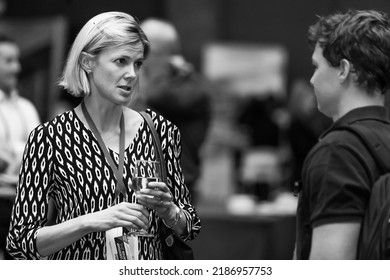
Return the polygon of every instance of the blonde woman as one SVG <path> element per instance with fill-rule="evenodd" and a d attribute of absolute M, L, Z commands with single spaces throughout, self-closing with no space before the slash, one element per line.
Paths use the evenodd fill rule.
<path fill-rule="evenodd" d="M 105 231 L 118 227 L 133 229 L 147 229 L 155 237 L 139 237 L 139 259 L 163 259 L 161 241 L 158 233 L 161 219 L 185 241 L 195 238 L 200 229 L 200 221 L 190 201 L 190 196 L 184 181 L 180 164 L 180 134 L 176 126 L 151 110 L 147 110 L 153 121 L 161 141 L 168 172 L 167 184 L 161 182 L 149 183 L 149 187 L 136 196 L 130 187 L 133 176 L 136 158 L 156 160 L 157 154 L 151 140 L 151 131 L 140 114 L 128 107 L 138 92 L 138 73 L 149 52 L 149 42 L 135 19 L 126 13 L 108 12 L 95 16 L 86 23 L 77 36 L 70 51 L 60 84 L 71 94 L 84 98 L 79 106 L 60 115 L 32 131 L 26 147 L 8 239 L 7 249 L 16 259 L 37 259 L 45 257 L 52 259 L 106 259 Z M 115 204 L 115 193 L 118 186 L 117 174 L 122 176 L 128 200 Z M 54 201 L 57 214 L 54 225 L 47 224 L 50 198 Z M 101 149 L 106 148 L 118 169 L 116 173 Z M 98 135 L 106 147 L 99 147 Z M 91 126 L 95 126 L 98 133 L 92 133 Z"/>

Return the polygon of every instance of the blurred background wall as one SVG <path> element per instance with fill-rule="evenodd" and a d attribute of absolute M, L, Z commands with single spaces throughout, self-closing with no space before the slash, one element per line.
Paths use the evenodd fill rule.
<path fill-rule="evenodd" d="M 286 47 L 289 53 L 288 76 L 288 85 L 298 77 L 309 78 L 312 70 L 310 58 L 311 54 L 306 43 L 306 33 L 308 25 L 314 22 L 316 16 L 330 13 L 338 10 L 342 11 L 348 8 L 374 8 L 390 12 L 390 2 L 386 0 L 322 0 L 318 1 L 304 0 L 297 0 L 293 1 L 285 0 L 260 1 L 254 0 L 116 0 L 2 0 L 6 5 L 2 17 L 8 18 L 34 19 L 61 16 L 67 20 L 69 29 L 65 42 L 65 50 L 83 24 L 92 16 L 103 11 L 116 10 L 126 11 L 137 16 L 140 20 L 152 16 L 161 17 L 171 20 L 178 28 L 182 37 L 184 54 L 199 68 L 201 67 L 201 52 L 204 45 L 211 41 L 239 41 L 272 44 L 280 44 Z"/>

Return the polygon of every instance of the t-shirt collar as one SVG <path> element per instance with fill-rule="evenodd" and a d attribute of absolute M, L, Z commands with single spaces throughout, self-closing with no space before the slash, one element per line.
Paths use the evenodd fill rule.
<path fill-rule="evenodd" d="M 387 108 L 383 106 L 365 106 L 367 107 L 362 107 L 351 110 L 331 125 L 330 128 L 325 131 L 320 137 L 321 140 L 329 131 L 333 130 L 338 127 L 342 126 L 349 125 L 357 121 L 366 120 L 376 120 L 384 122 L 390 124 Z"/>

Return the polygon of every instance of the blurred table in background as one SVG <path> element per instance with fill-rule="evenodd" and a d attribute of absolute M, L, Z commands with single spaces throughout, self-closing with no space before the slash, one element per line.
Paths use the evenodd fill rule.
<path fill-rule="evenodd" d="M 198 237 L 190 243 L 194 250 L 195 258 L 202 260 L 223 260 L 240 259 L 287 260 L 292 259 L 295 241 L 295 211 L 273 211 L 275 203 L 272 202 L 268 204 L 257 205 L 257 210 L 252 213 L 233 213 L 229 207 L 225 207 L 221 205 L 201 205 L 197 206 L 198 213 L 201 219 L 202 225 L 202 230 Z"/>

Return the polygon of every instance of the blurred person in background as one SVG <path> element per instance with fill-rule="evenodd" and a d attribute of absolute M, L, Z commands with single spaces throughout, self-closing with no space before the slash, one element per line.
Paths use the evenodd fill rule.
<path fill-rule="evenodd" d="M 151 44 L 151 54 L 141 70 L 140 83 L 141 99 L 137 106 L 139 110 L 148 107 L 150 107 L 163 115 L 170 121 L 176 124 L 181 132 L 182 154 L 182 158 L 181 163 L 186 184 L 190 191 L 194 204 L 197 200 L 196 182 L 200 175 L 200 168 L 201 162 L 200 151 L 208 130 L 210 119 L 210 96 L 211 88 L 209 83 L 200 74 L 196 72 L 192 64 L 187 61 L 182 55 L 179 36 L 178 32 L 172 24 L 164 20 L 154 18 L 150 18 L 143 21 L 141 25 Z"/>
<path fill-rule="evenodd" d="M 297 213 L 297 236 L 295 256 L 298 259 L 357 259 L 359 234 L 373 183 L 378 179 L 382 172 L 381 168 L 363 142 L 351 132 L 337 128 L 357 122 L 366 126 L 370 133 L 383 137 L 389 133 L 390 127 L 387 110 L 384 106 L 384 97 L 390 88 L 390 23 L 386 14 L 374 10 L 361 11 L 351 10 L 345 13 L 338 13 L 319 18 L 317 22 L 309 28 L 309 43 L 314 49 L 312 56 L 314 71 L 311 79 L 319 110 L 334 121 L 332 126 L 320 136 L 320 140 L 309 153 L 305 160 L 302 173 L 302 188 L 299 194 Z M 383 143 L 390 143 L 390 139 L 383 139 Z"/>
<path fill-rule="evenodd" d="M 16 183 L 16 176 L 19 170 L 20 163 L 26 141 L 31 130 L 40 124 L 39 115 L 34 105 L 27 99 L 20 96 L 17 91 L 18 75 L 21 71 L 20 58 L 20 49 L 14 40 L 4 35 L 0 35 L 0 144 L 0 170 L 1 174 L 7 174 L 9 179 L 14 178 L 13 183 Z"/>
<path fill-rule="evenodd" d="M 23 159 L 9 234 L 7 240 L 7 249 L 15 259 L 107 259 L 105 231 L 122 227 L 128 230 L 147 229 L 154 237 L 138 237 L 138 259 L 163 259 L 162 242 L 159 232 L 164 223 L 186 242 L 195 238 L 200 230 L 200 220 L 191 204 L 189 192 L 185 185 L 180 164 L 180 132 L 175 125 L 150 109 L 145 112 L 151 116 L 161 141 L 167 172 L 167 182 L 151 182 L 137 194 L 131 187 L 137 159 L 157 160 L 157 153 L 151 142 L 152 132 L 139 113 L 129 108 L 130 104 L 137 96 L 139 71 L 149 53 L 149 42 L 136 20 L 129 14 L 118 12 L 106 12 L 93 17 L 83 26 L 72 45 L 60 84 L 71 94 L 83 98 L 80 105 L 59 115 L 52 120 L 38 127 L 31 133 Z M 114 170 L 104 154 L 105 148 L 119 170 Z M 55 222 L 51 218 L 50 201 L 54 201 Z M 117 189 L 128 199 L 117 199 Z M 118 175 L 123 177 L 124 187 L 120 182 Z"/>
<path fill-rule="evenodd" d="M 13 39 L 4 35 L 0 35 L 0 187 L 2 190 L 14 188 L 16 184 L 24 147 L 27 141 L 30 131 L 40 124 L 39 115 L 34 105 L 27 99 L 20 96 L 17 91 L 18 79 L 18 75 L 21 71 L 20 56 L 20 51 L 19 47 Z M 9 260 L 10 256 L 5 252 L 6 234 L 7 236 L 10 221 L 13 198 L 13 196 L 0 196 L 0 248 L 4 253 L 5 258 Z"/>

